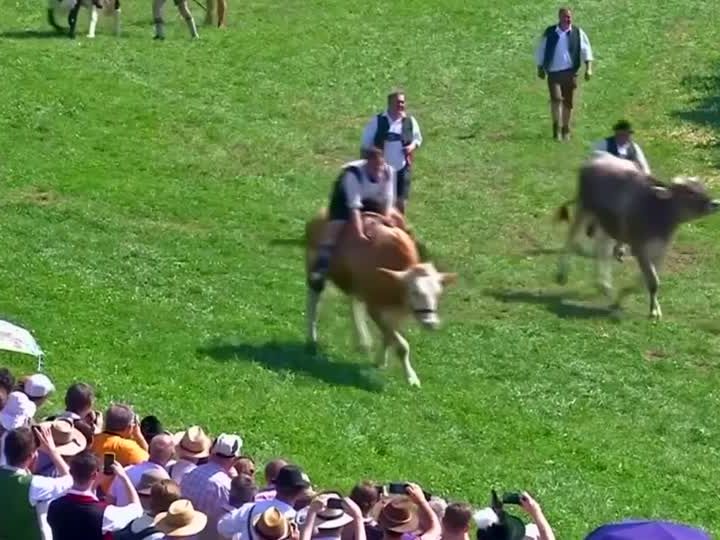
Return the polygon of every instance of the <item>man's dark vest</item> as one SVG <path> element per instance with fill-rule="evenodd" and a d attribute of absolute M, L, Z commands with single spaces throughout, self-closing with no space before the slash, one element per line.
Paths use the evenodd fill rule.
<path fill-rule="evenodd" d="M 112 540 L 111 533 L 103 534 L 102 529 L 105 504 L 87 496 L 70 493 L 50 503 L 48 511 L 48 523 L 52 530 L 54 540 Z"/>
<path fill-rule="evenodd" d="M 0 540 L 40 540 L 42 537 L 35 509 L 30 505 L 29 494 L 32 476 L 20 474 L 4 468 L 0 468 Z"/>
<path fill-rule="evenodd" d="M 634 144 L 630 142 L 628 147 L 628 151 L 626 155 L 620 155 L 617 144 L 615 138 L 611 136 L 605 139 L 606 143 L 607 152 L 621 158 L 638 163 L 637 154 L 635 150 Z"/>
<path fill-rule="evenodd" d="M 378 148 L 384 148 L 385 142 L 389 140 L 401 140 L 403 146 L 407 146 L 413 142 L 413 124 L 411 116 L 407 116 L 402 119 L 401 135 L 398 139 L 396 134 L 389 134 L 389 118 L 384 114 L 379 114 L 377 117 L 377 128 L 374 139 L 374 145 Z"/>
<path fill-rule="evenodd" d="M 568 37 L 568 47 L 572 60 L 572 69 L 575 73 L 580 69 L 581 61 L 580 28 L 573 25 Z M 554 25 L 547 28 L 544 33 L 546 40 L 546 44 L 544 54 L 543 68 L 547 72 L 551 66 L 555 50 L 559 39 L 559 35 L 556 30 L 557 27 Z"/>
<path fill-rule="evenodd" d="M 342 180 L 345 174 L 349 172 L 354 175 L 359 183 L 364 183 L 364 176 L 359 168 L 351 165 L 342 169 L 342 170 L 336 181 L 338 185 L 342 185 Z M 366 211 L 378 213 L 382 213 L 383 210 L 378 203 L 370 199 L 364 199 L 361 201 L 363 206 L 362 211 Z"/>

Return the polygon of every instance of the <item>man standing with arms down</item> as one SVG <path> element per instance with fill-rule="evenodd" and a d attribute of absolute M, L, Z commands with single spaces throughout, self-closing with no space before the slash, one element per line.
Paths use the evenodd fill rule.
<path fill-rule="evenodd" d="M 551 111 L 553 123 L 553 137 L 557 140 L 568 140 L 570 136 L 570 124 L 573 106 L 573 97 L 577 84 L 577 74 L 583 61 L 585 65 L 585 80 L 589 81 L 592 75 L 592 64 L 593 58 L 591 46 L 588 37 L 582 29 L 572 25 L 572 11 L 565 6 L 558 11 L 559 24 L 550 26 L 544 31 L 536 51 L 536 61 L 538 77 L 547 80 L 551 103 Z"/>
<path fill-rule="evenodd" d="M 374 147 L 384 150 L 384 159 L 396 172 L 396 197 L 395 206 L 404 215 L 409 194 L 411 179 L 411 168 L 414 151 L 423 144 L 419 125 L 415 119 L 406 113 L 406 99 L 404 91 L 396 90 L 387 95 L 388 107 L 386 111 L 373 117 L 364 130 L 362 137 L 361 147 L 364 154 Z"/>

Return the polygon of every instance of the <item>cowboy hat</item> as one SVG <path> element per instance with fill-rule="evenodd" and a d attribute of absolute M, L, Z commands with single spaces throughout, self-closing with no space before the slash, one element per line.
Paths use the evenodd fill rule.
<path fill-rule="evenodd" d="M 87 445 L 87 440 L 80 430 L 75 427 L 73 422 L 69 419 L 60 418 L 53 421 L 44 422 L 39 424 L 40 427 L 49 427 L 57 452 L 62 456 L 68 457 L 77 455 L 85 449 Z"/>
<path fill-rule="evenodd" d="M 342 501 L 342 497 L 338 494 L 334 493 L 326 493 L 318 495 L 318 499 L 324 503 L 325 509 L 317 514 L 315 527 L 319 530 L 331 530 L 338 529 L 352 522 L 353 518 L 349 515 L 341 508 L 328 508 L 328 501 L 331 499 Z"/>
<path fill-rule="evenodd" d="M 186 499 L 179 499 L 171 504 L 167 512 L 162 512 L 156 516 L 153 525 L 159 530 L 169 536 L 176 537 L 192 536 L 198 533 L 204 529 L 207 523 L 207 515 L 194 509 L 192 503 Z"/>
<path fill-rule="evenodd" d="M 210 439 L 205 433 L 201 427 L 197 426 L 191 426 L 185 431 L 176 433 L 173 437 L 175 444 L 176 453 L 180 458 L 185 457 L 201 459 L 209 456 L 212 443 Z"/>
<path fill-rule="evenodd" d="M 162 481 L 170 478 L 165 469 L 152 467 L 154 468 L 144 471 L 136 488 L 137 494 L 144 496 L 150 496 L 152 487 Z"/>
<path fill-rule="evenodd" d="M 371 517 L 375 519 L 381 529 L 397 533 L 406 533 L 418 531 L 419 525 L 419 520 L 417 512 L 417 507 L 408 497 L 402 496 L 384 500 L 377 504 L 371 513 Z"/>
<path fill-rule="evenodd" d="M 252 534 L 253 538 L 265 540 L 283 540 L 287 538 L 291 535 L 291 527 L 289 522 L 283 513 L 275 506 L 269 508 L 253 519 Z"/>

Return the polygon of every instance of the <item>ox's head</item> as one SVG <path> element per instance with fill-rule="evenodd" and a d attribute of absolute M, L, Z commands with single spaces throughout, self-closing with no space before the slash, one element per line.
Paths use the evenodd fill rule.
<path fill-rule="evenodd" d="M 676 209 L 679 220 L 684 222 L 699 218 L 713 213 L 720 209 L 720 201 L 716 199 L 712 199 L 698 177 L 694 177 L 678 176 L 673 179 L 671 183 L 667 188 L 660 186 L 655 187 L 656 194 L 661 198 L 672 200 Z"/>
<path fill-rule="evenodd" d="M 438 272 L 432 263 L 421 263 L 403 271 L 397 271 L 384 268 L 378 269 L 383 273 L 389 275 L 403 286 L 407 304 L 416 319 L 425 327 L 431 329 L 436 329 L 439 325 L 438 307 L 439 299 L 444 287 L 457 279 L 457 274 Z"/>

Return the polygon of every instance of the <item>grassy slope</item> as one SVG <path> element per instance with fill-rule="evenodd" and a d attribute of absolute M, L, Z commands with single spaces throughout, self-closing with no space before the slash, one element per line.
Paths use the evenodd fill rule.
<path fill-rule="evenodd" d="M 89 40 L 23 39 L 6 33 L 1 57 L 0 132 L 3 224 L 0 236 L 0 313 L 32 329 L 48 353 L 48 370 L 61 389 L 77 377 L 97 384 L 103 401 L 127 400 L 178 428 L 192 422 L 242 433 L 249 452 L 263 458 L 280 453 L 297 458 L 320 484 L 347 487 L 358 478 L 418 479 L 434 491 L 484 504 L 490 487 L 528 489 L 537 493 L 563 538 L 579 537 L 598 522 L 626 516 L 665 516 L 720 528 L 711 479 L 718 458 L 718 376 L 714 368 L 720 328 L 715 321 L 719 252 L 710 241 L 720 226 L 713 218 L 682 231 L 662 283 L 661 300 L 667 320 L 658 326 L 646 322 L 646 297 L 633 296 L 622 321 L 608 319 L 592 286 L 590 266 L 580 259 L 567 290 L 552 285 L 554 257 L 541 251 L 559 245 L 563 234 L 548 221 L 554 207 L 572 192 L 575 168 L 588 146 L 622 114 L 632 117 L 653 167 L 663 176 L 684 172 L 712 174 L 713 151 L 696 145 L 710 141 L 718 114 L 695 108 L 714 103 L 718 4 L 698 1 L 583 2 L 575 16 L 592 38 L 598 60 L 596 79 L 582 88 L 576 139 L 566 146 L 547 140 L 546 89 L 535 77 L 531 59 L 533 39 L 554 16 L 553 2 L 417 2 L 288 1 L 280 8 L 262 0 L 232 6 L 230 31 L 202 30 L 202 41 L 191 44 L 168 2 L 169 41 L 152 43 L 146 4 L 124 6 L 125 37 Z M 433 336 L 411 327 L 408 333 L 423 390 L 408 390 L 397 367 L 378 375 L 352 347 L 344 302 L 330 293 L 322 309 L 322 338 L 329 358 L 312 359 L 302 355 L 304 292 L 301 250 L 272 241 L 299 237 L 304 219 L 322 203 L 339 163 L 356 153 L 360 129 L 394 83 L 405 86 L 428 141 L 418 157 L 411 218 L 447 268 L 461 272 L 462 280 L 444 301 L 445 328 Z M 0 0 L 0 33 L 42 27 L 42 9 Z M 8 355 L 1 358 L 22 371 L 32 369 L 27 359 Z M 626 282 L 636 274 L 631 262 L 618 275 Z"/>

